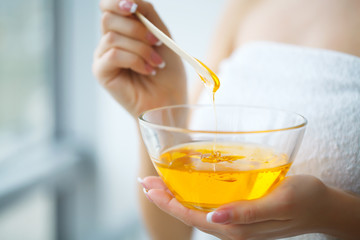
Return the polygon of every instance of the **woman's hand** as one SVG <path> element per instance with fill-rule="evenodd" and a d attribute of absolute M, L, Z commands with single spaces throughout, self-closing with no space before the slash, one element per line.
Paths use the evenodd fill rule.
<path fill-rule="evenodd" d="M 182 221 L 186 224 L 194 227 L 223 239 L 274 239 L 293 236 L 308 233 L 333 233 L 334 235 L 343 236 L 336 230 L 340 230 L 335 219 L 341 219 L 341 212 L 338 216 L 339 211 L 333 210 L 342 202 L 355 203 L 358 205 L 352 206 L 344 206 L 348 208 L 359 206 L 359 199 L 352 199 L 349 201 L 348 195 L 345 202 L 342 195 L 340 198 L 339 191 L 329 188 L 316 178 L 311 176 L 299 175 L 285 178 L 271 193 L 266 196 L 256 200 L 235 202 L 222 206 L 215 211 L 207 214 L 207 213 L 186 208 L 179 203 L 169 191 L 159 177 L 147 177 L 142 182 L 147 197 L 156 204 L 159 208 Z M 354 226 L 358 223 L 356 219 L 351 223 L 351 219 L 347 219 L 347 223 L 341 223 Z M 357 231 L 355 238 L 350 235 L 349 239 L 354 239 L 359 236 Z"/>
<path fill-rule="evenodd" d="M 183 65 L 180 58 L 163 45 L 159 46 L 160 43 L 133 14 L 136 10 L 140 12 L 165 33 L 170 34 L 150 3 L 144 2 L 139 0 L 135 1 L 127 0 L 102 0 L 100 4 L 102 12 L 102 37 L 94 55 L 93 72 L 100 82 L 111 94 L 133 117 L 137 117 L 140 113 L 151 108 L 169 105 L 185 103 L 187 98 L 186 91 L 186 77 Z"/>

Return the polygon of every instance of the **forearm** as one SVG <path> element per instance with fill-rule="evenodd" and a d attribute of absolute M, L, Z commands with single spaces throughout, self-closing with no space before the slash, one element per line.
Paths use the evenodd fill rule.
<path fill-rule="evenodd" d="M 141 186 L 140 185 L 138 194 L 139 196 L 139 200 L 144 223 L 152 239 L 157 240 L 177 239 L 182 240 L 190 239 L 192 232 L 192 227 L 187 226 L 182 222 L 171 216 L 161 210 L 155 205 L 148 200 L 144 194 Z M 153 166 L 144 146 L 142 139 L 140 138 L 141 145 L 140 148 L 140 160 L 139 175 L 142 179 L 147 176 L 154 176 L 158 175 L 154 167 Z"/>
<path fill-rule="evenodd" d="M 326 233 L 337 237 L 341 239 L 360 239 L 360 197 L 345 192 L 334 188 L 329 188 L 329 202 L 328 227 Z"/>

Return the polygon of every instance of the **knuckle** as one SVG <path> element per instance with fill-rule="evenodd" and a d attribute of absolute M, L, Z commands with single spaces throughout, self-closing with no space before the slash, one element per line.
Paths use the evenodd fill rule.
<path fill-rule="evenodd" d="M 326 187 L 324 183 L 319 179 L 313 176 L 309 175 L 307 176 L 305 176 L 307 180 L 307 186 L 311 187 L 316 190 L 317 193 L 324 193 L 322 192 L 326 191 Z"/>
<path fill-rule="evenodd" d="M 144 45 L 139 46 L 139 50 L 138 50 L 140 54 L 140 55 L 145 56 L 148 58 L 152 57 L 151 56 L 152 49 L 151 48 L 151 47 L 148 46 L 144 44 Z"/>
<path fill-rule="evenodd" d="M 288 187 L 287 187 L 281 196 L 281 198 L 282 202 L 287 203 L 289 203 L 294 202 L 296 193 L 296 190 L 294 186 L 290 186 Z"/>
<path fill-rule="evenodd" d="M 184 217 L 182 220 L 186 225 L 190 226 L 194 226 L 194 220 L 193 222 L 192 218 L 190 214 L 190 211 L 187 209 L 185 214 L 183 215 L 188 217 Z"/>
<path fill-rule="evenodd" d="M 128 58 L 129 60 L 129 65 L 132 65 L 137 66 L 141 64 L 142 63 L 141 58 L 136 55 L 130 55 L 132 56 Z"/>
<path fill-rule="evenodd" d="M 139 22 L 135 22 L 129 29 L 130 34 L 135 36 L 139 36 L 140 34 L 140 33 L 144 32 L 144 26 Z"/>
<path fill-rule="evenodd" d="M 104 37 L 105 39 L 105 43 L 108 45 L 113 45 L 115 43 L 117 35 L 116 37 L 116 33 L 115 33 L 111 31 L 109 32 L 107 32 Z"/>
<path fill-rule="evenodd" d="M 257 216 L 256 209 L 252 207 L 251 207 L 244 209 L 244 210 L 242 214 L 242 217 L 243 221 L 245 224 L 250 223 L 252 223 L 256 221 L 257 220 Z"/>
<path fill-rule="evenodd" d="M 198 213 L 194 213 L 193 210 L 187 209 L 185 209 L 183 213 L 180 215 L 183 217 L 179 218 L 187 225 L 193 227 L 199 228 L 203 228 L 203 225 L 197 221 L 195 215 Z"/>
<path fill-rule="evenodd" d="M 104 12 L 102 15 L 101 20 L 101 24 L 103 29 L 107 29 L 110 24 L 112 16 L 113 15 L 109 12 Z"/>
<path fill-rule="evenodd" d="M 104 77 L 102 73 L 102 70 L 97 63 L 93 63 L 92 68 L 92 72 L 95 77 L 99 83 L 103 85 L 103 77 Z"/>
<path fill-rule="evenodd" d="M 179 219 L 186 225 L 192 227 L 194 226 L 193 223 L 192 219 L 188 217 L 184 217 Z"/>
<path fill-rule="evenodd" d="M 114 48 L 113 48 L 109 50 L 107 55 L 107 59 L 108 61 L 112 61 L 116 60 L 118 56 L 117 57 L 118 53 L 118 50 Z"/>
<path fill-rule="evenodd" d="M 291 186 L 290 186 L 286 188 L 285 189 L 279 197 L 278 199 L 279 205 L 279 211 L 284 212 L 289 212 L 293 209 L 295 205 L 296 193 L 295 189 Z"/>

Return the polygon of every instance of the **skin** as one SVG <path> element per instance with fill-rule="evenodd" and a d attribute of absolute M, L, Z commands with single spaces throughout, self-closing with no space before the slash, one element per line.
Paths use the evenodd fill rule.
<path fill-rule="evenodd" d="M 184 67 L 179 57 L 164 46 L 154 46 L 158 40 L 153 37 L 149 38 L 150 33 L 132 14 L 118 7 L 119 1 L 109 0 L 102 0 L 99 5 L 102 12 L 102 37 L 94 55 L 93 71 L 100 83 L 135 119 L 142 112 L 149 109 L 162 106 L 187 103 L 186 78 Z M 192 228 L 185 225 L 180 221 L 159 210 L 155 205 L 149 202 L 143 194 L 142 188 L 139 188 L 139 200 L 146 226 L 153 239 L 190 239 Z M 138 10 L 165 33 L 171 35 L 150 4 L 138 1 Z M 141 168 L 139 172 L 140 177 L 152 175 L 157 175 L 146 152 L 142 140 L 139 135 Z M 163 60 L 156 63 L 151 60 L 151 54 L 157 54 Z M 157 66 L 164 60 L 166 68 L 160 70 Z M 152 76 L 151 72 L 155 70 L 157 75 Z M 164 221 L 168 226 L 164 228 Z"/>
<path fill-rule="evenodd" d="M 288 177 L 275 187 L 273 191 L 265 197 L 256 200 L 236 202 L 222 206 L 216 210 L 212 218 L 212 223 L 206 221 L 206 217 L 207 213 L 186 208 L 179 203 L 168 190 L 162 181 L 159 177 L 147 177 L 143 180 L 142 184 L 146 190 L 147 197 L 161 209 L 166 212 L 175 217 L 182 220 L 187 225 L 196 227 L 203 231 L 216 236 L 222 239 L 237 240 L 248 239 L 275 239 L 309 233 L 324 233 L 335 236 L 341 239 L 359 239 L 360 233 L 359 227 L 360 217 L 360 205 L 359 198 L 355 196 L 333 188 L 327 187 L 318 179 L 312 176 L 302 175 Z"/>
<path fill-rule="evenodd" d="M 145 197 L 143 190 L 139 187 L 139 197 L 145 224 L 152 239 L 190 239 L 193 226 L 223 239 L 272 239 L 314 232 L 324 233 L 344 239 L 360 239 L 360 197 L 328 186 L 312 176 L 289 176 L 267 196 L 257 200 L 238 202 L 220 207 L 212 217 L 213 224 L 206 221 L 206 213 L 185 208 L 171 195 L 159 177 L 145 177 L 157 175 L 146 153 L 141 138 L 139 137 L 141 155 L 139 176 L 144 179 L 141 185 L 148 191 Z M 230 0 L 226 4 L 214 33 L 206 63 L 212 70 L 217 71 L 219 63 L 230 55 L 237 48 L 251 41 L 272 41 L 317 48 L 328 49 L 360 56 L 360 16 L 360 2 L 356 0 L 319 0 L 306 4 L 299 0 Z M 136 119 L 141 112 L 155 107 L 196 102 L 203 87 L 199 80 L 193 91 L 188 100 L 186 89 L 186 78 L 183 64 L 177 56 L 164 46 L 155 46 L 157 39 L 149 34 L 148 30 L 127 10 L 119 7 L 119 0 L 101 0 L 100 7 L 103 13 L 102 20 L 103 35 L 94 55 L 93 72 L 105 89 Z M 151 4 L 141 1 L 134 1 L 138 6 L 138 10 L 163 31 L 170 36 L 169 32 Z M 158 68 L 162 62 L 166 64 L 165 68 Z"/>

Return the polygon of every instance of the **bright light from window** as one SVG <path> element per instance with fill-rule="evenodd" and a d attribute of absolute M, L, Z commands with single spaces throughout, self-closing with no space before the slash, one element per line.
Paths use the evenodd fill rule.
<path fill-rule="evenodd" d="M 52 32 L 50 31 L 52 22 L 51 8 L 50 1 L 42 0 L 11 0 L 11 1 L 0 1 L 0 161 L 5 157 L 22 147 L 38 141 L 49 135 L 52 121 L 51 118 L 50 86 L 52 73 L 52 59 L 51 52 Z"/>

